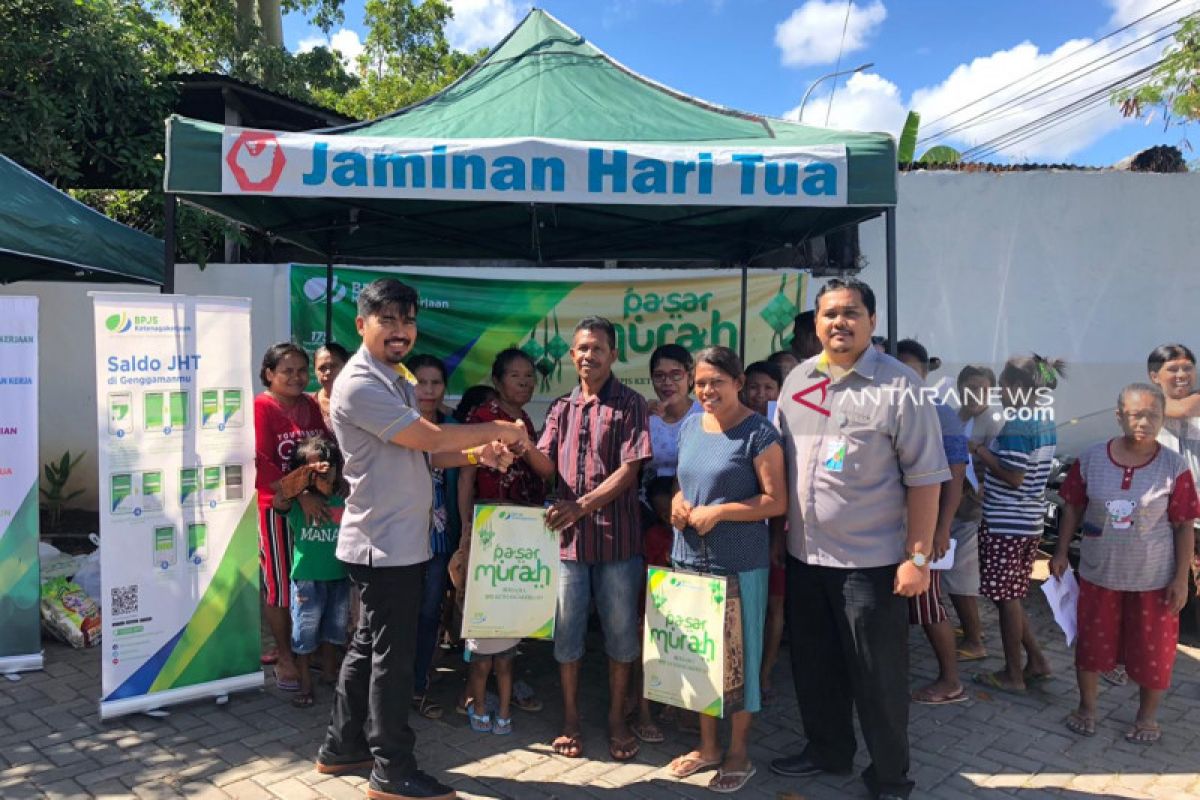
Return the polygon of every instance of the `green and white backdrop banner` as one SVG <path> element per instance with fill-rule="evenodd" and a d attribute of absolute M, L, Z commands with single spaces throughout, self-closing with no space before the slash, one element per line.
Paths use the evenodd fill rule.
<path fill-rule="evenodd" d="M 103 618 L 101 719 L 261 686 L 257 515 L 249 354 L 250 300 L 98 293 L 94 296 L 100 470 L 102 610 Z"/>
<path fill-rule="evenodd" d="M 34 297 L 0 297 L 0 673 L 6 674 L 42 668 L 39 623 L 39 603 L 40 581 L 38 551 L 39 530 L 38 463 L 38 299 Z"/>

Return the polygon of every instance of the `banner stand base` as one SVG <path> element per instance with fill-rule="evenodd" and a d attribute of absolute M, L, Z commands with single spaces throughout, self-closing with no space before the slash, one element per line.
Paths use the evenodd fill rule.
<path fill-rule="evenodd" d="M 265 674 L 261 671 L 253 673 L 150 694 L 110 701 L 102 701 L 99 705 L 99 714 L 102 721 L 128 714 L 162 709 L 166 706 L 207 698 L 214 698 L 218 704 L 223 704 L 222 697 L 227 703 L 228 695 L 233 692 L 262 688 L 265 684 Z"/>
<path fill-rule="evenodd" d="M 10 676 L 21 672 L 41 670 L 44 665 L 42 651 L 34 654 L 15 656 L 0 657 L 0 675 Z"/>

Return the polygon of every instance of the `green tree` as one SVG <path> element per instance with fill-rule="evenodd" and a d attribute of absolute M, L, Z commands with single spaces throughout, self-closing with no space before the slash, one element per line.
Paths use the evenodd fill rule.
<path fill-rule="evenodd" d="M 1121 90 L 1114 94 L 1114 102 L 1119 105 L 1122 114 L 1128 117 L 1139 117 L 1147 115 L 1154 109 L 1160 110 L 1167 125 L 1200 120 L 1200 14 L 1193 14 L 1183 20 L 1174 36 L 1175 42 L 1165 52 L 1160 62 L 1151 72 L 1149 81 L 1137 87 Z"/>
<path fill-rule="evenodd" d="M 5 0 L 0 3 L 0 93 L 5 121 L 0 127 L 0 150 L 61 187 L 78 182 L 86 174 L 113 186 L 149 186 L 162 176 L 151 155 L 162 151 L 162 120 L 168 115 L 175 100 L 175 89 L 162 78 L 171 65 L 169 28 L 133 0 Z"/>
<path fill-rule="evenodd" d="M 454 81 L 473 66 L 482 54 L 467 54 L 451 49 L 445 34 L 445 27 L 454 14 L 445 0 L 367 0 L 364 21 L 368 28 L 363 52 L 358 59 L 359 86 L 341 94 L 320 90 L 314 93 L 316 98 L 349 116 L 364 119 L 382 116 L 429 96 Z M 336 0 L 320 0 L 327 4 Z"/>

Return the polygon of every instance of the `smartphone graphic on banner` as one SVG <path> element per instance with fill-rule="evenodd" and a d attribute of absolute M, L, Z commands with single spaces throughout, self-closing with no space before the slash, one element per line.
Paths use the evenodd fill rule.
<path fill-rule="evenodd" d="M 222 486 L 221 474 L 223 469 L 219 466 L 205 466 L 202 473 L 203 479 L 203 497 L 205 503 L 223 502 L 223 498 L 221 490 Z"/>
<path fill-rule="evenodd" d="M 144 428 L 148 431 L 158 431 L 164 429 L 167 425 L 165 402 L 165 394 L 154 392 L 143 394 L 144 418 Z"/>
<path fill-rule="evenodd" d="M 224 474 L 225 480 L 224 489 L 225 499 L 229 501 L 241 500 L 244 496 L 242 466 L 239 464 L 229 464 L 224 466 Z"/>
<path fill-rule="evenodd" d="M 177 564 L 177 553 L 176 530 L 172 525 L 154 528 L 153 557 L 153 566 L 162 569 L 166 569 Z"/>
<path fill-rule="evenodd" d="M 206 428 L 217 428 L 223 421 L 221 413 L 220 391 L 215 389 L 206 389 L 201 392 L 201 427 Z"/>
<path fill-rule="evenodd" d="M 161 471 L 142 472 L 141 503 L 143 512 L 161 511 L 163 507 L 163 475 Z"/>
<path fill-rule="evenodd" d="M 133 475 L 129 473 L 115 473 L 110 475 L 110 514 L 132 514 L 135 499 L 133 489 Z"/>
<path fill-rule="evenodd" d="M 200 477 L 198 468 L 185 468 L 180 470 L 180 504 L 183 506 L 193 506 L 199 503 L 199 489 Z"/>
<path fill-rule="evenodd" d="M 193 523 L 188 525 L 188 548 L 187 555 L 188 561 L 194 564 L 199 564 L 207 558 L 207 525 L 203 523 Z"/>
<path fill-rule="evenodd" d="M 128 393 L 113 393 L 108 395 L 108 427 L 110 435 L 127 435 L 133 431 L 132 395 Z"/>
<path fill-rule="evenodd" d="M 244 418 L 242 398 L 242 391 L 239 389 L 225 389 L 223 392 L 223 411 L 224 421 L 227 427 L 240 427 L 244 425 Z"/>
<path fill-rule="evenodd" d="M 170 426 L 174 429 L 185 429 L 189 427 L 190 416 L 188 402 L 189 397 L 188 392 L 170 392 L 169 399 Z"/>

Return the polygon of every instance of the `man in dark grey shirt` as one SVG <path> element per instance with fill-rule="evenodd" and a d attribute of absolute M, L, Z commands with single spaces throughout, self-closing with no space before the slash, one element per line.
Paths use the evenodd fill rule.
<path fill-rule="evenodd" d="M 426 563 L 431 558 L 430 529 L 433 495 L 430 466 L 443 468 L 479 464 L 505 470 L 514 456 L 507 446 L 531 446 L 523 423 L 502 421 L 440 427 L 422 418 L 415 408 L 414 377 L 402 364 L 416 340 L 417 291 L 399 281 L 383 278 L 371 283 L 359 293 L 356 325 L 363 343 L 337 379 L 330 400 L 330 418 L 345 459 L 343 474 L 349 485 L 337 546 L 337 557 L 348 565 L 349 576 L 361 593 L 362 615 L 339 674 L 329 729 L 316 761 L 319 774 L 337 774 L 373 767 L 366 794 L 375 800 L 407 800 L 412 797 L 451 800 L 457 793 L 417 768 L 414 752 L 415 738 L 407 717 L 414 686 L 414 648 Z"/>
<path fill-rule="evenodd" d="M 833 279 L 817 293 L 816 331 L 824 350 L 793 369 L 781 390 L 777 414 L 788 470 L 788 509 L 786 603 L 794 681 L 808 743 L 802 754 L 772 761 L 773 772 L 795 777 L 851 770 L 856 747 L 851 710 L 856 707 L 872 762 L 863 777 L 873 798 L 907 798 L 914 784 L 909 780 L 907 598 L 921 594 L 929 585 L 928 562 L 937 515 L 940 484 L 949 479 L 936 409 L 921 393 L 922 382 L 910 368 L 872 348 L 876 301 L 870 287 L 860 281 Z"/>

